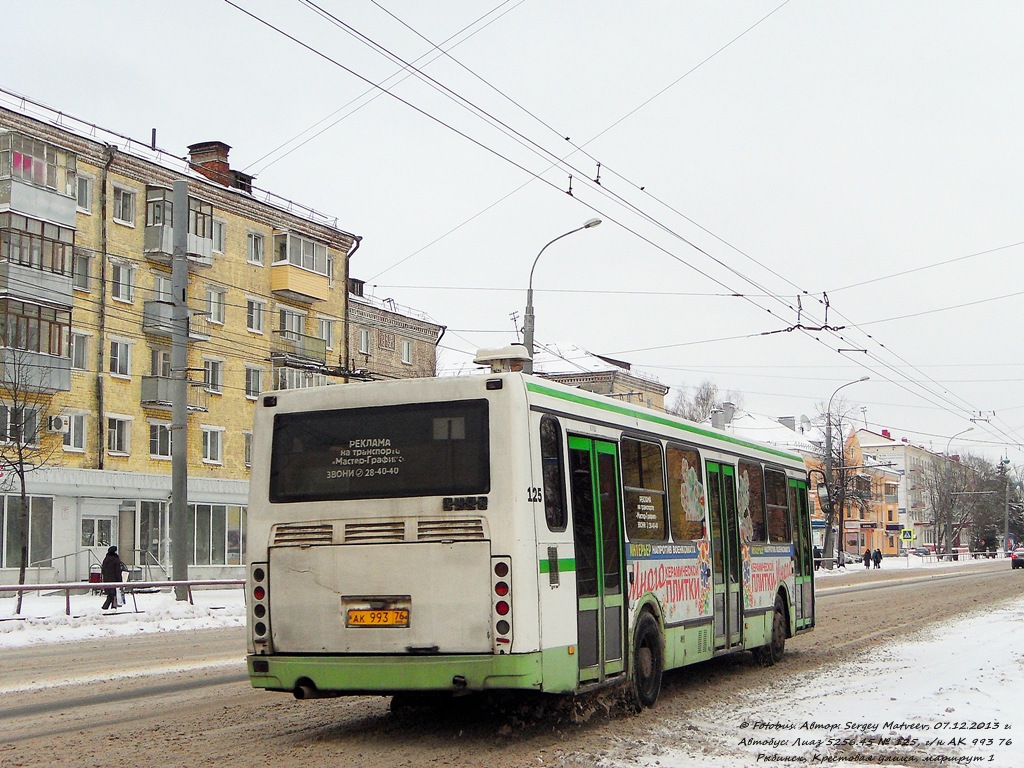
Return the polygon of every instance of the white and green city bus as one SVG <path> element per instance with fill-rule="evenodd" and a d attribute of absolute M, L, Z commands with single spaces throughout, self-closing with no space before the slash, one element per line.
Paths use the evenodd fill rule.
<path fill-rule="evenodd" d="M 351 384 L 263 394 L 255 418 L 248 528 L 248 669 L 252 686 L 309 697 L 361 694 L 451 693 L 518 689 L 571 695 L 607 686 L 622 685 L 638 707 L 654 705 L 664 671 L 747 649 L 767 665 L 781 657 L 787 637 L 814 627 L 814 597 L 806 471 L 800 457 L 664 414 L 520 373 L 495 374 Z"/>

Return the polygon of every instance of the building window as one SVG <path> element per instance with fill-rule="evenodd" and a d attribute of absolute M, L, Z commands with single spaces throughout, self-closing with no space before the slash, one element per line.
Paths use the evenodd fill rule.
<path fill-rule="evenodd" d="M 91 214 L 93 192 L 93 180 L 90 176 L 78 175 L 77 180 L 77 207 L 80 212 Z"/>
<path fill-rule="evenodd" d="M 247 262 L 263 266 L 264 262 L 265 239 L 263 235 L 257 233 L 249 232 L 247 238 Z"/>
<path fill-rule="evenodd" d="M 70 342 L 70 312 L 49 307 L 11 299 L 0 299 L 0 341 L 9 348 L 63 357 L 68 357 Z"/>
<path fill-rule="evenodd" d="M 412 364 L 413 360 L 412 346 L 412 342 L 404 339 L 401 343 L 401 362 L 404 364 Z"/>
<path fill-rule="evenodd" d="M 131 372 L 130 365 L 130 346 L 129 342 L 117 340 L 111 340 L 110 344 L 109 365 L 109 372 L 116 376 L 129 377 Z"/>
<path fill-rule="evenodd" d="M 152 188 L 147 188 L 146 197 L 146 218 L 145 223 L 147 227 L 161 226 L 173 227 L 173 204 L 172 193 L 164 188 Z"/>
<path fill-rule="evenodd" d="M 85 447 L 85 414 L 71 414 L 64 417 L 68 419 L 69 430 L 63 434 L 63 445 L 65 450 L 72 451 L 84 451 Z"/>
<path fill-rule="evenodd" d="M 330 319 L 322 318 L 318 318 L 319 333 L 319 337 L 325 341 L 327 350 L 333 349 L 334 343 L 334 324 Z"/>
<path fill-rule="evenodd" d="M 131 422 L 129 419 L 111 416 L 107 419 L 107 449 L 109 453 L 128 455 L 130 452 L 130 432 Z"/>
<path fill-rule="evenodd" d="M 222 392 L 223 382 L 224 361 L 220 360 L 205 359 L 204 362 L 204 382 L 207 392 L 220 394 Z"/>
<path fill-rule="evenodd" d="M 48 271 L 63 275 L 68 275 L 72 265 L 75 229 L 28 217 L 15 213 L 5 212 L 0 214 L 0 258 L 7 261 L 40 270 Z"/>
<path fill-rule="evenodd" d="M 222 428 L 204 426 L 202 429 L 202 458 L 205 463 L 211 463 L 220 464 L 222 461 L 222 438 L 223 432 Z"/>
<path fill-rule="evenodd" d="M 12 132 L 6 131 L 0 135 L 0 171 L 4 175 L 10 175 L 41 187 L 48 188 L 73 198 L 76 191 L 77 156 L 65 150 L 45 143 L 37 139 Z"/>
<path fill-rule="evenodd" d="M 206 291 L 208 317 L 211 322 L 223 325 L 225 321 L 226 291 L 223 288 L 215 287 L 208 287 Z"/>
<path fill-rule="evenodd" d="M 212 240 L 213 234 L 213 209 L 211 204 L 189 197 L 189 233 L 194 235 L 199 238 Z"/>
<path fill-rule="evenodd" d="M 72 257 L 72 284 L 74 289 L 86 292 L 90 290 L 90 274 L 91 254 L 77 250 Z"/>
<path fill-rule="evenodd" d="M 121 301 L 130 302 L 134 300 L 134 275 L 135 269 L 133 264 L 116 261 L 112 263 L 111 286 L 111 297 Z"/>
<path fill-rule="evenodd" d="M 258 397 L 263 388 L 262 383 L 263 369 L 258 367 L 249 366 L 247 365 L 245 369 L 245 394 L 247 398 L 254 399 Z"/>
<path fill-rule="evenodd" d="M 15 407 L 8 405 L 0 405 L 0 441 L 11 444 L 30 445 L 38 445 L 39 419 L 39 411 L 33 408 Z"/>
<path fill-rule="evenodd" d="M 286 309 L 280 309 L 279 314 L 279 328 L 282 333 L 282 337 L 293 340 L 298 340 L 305 330 L 305 316 L 301 313 Z"/>
<path fill-rule="evenodd" d="M 252 432 L 248 431 L 243 431 L 244 453 L 244 463 L 246 467 L 251 467 L 252 461 Z"/>
<path fill-rule="evenodd" d="M 362 354 L 369 354 L 370 348 L 370 333 L 368 329 L 358 329 L 358 352 Z"/>
<path fill-rule="evenodd" d="M 172 374 L 171 361 L 171 350 L 164 348 L 153 348 L 151 351 L 151 375 L 166 378 L 170 378 Z"/>
<path fill-rule="evenodd" d="M 154 283 L 153 294 L 154 300 L 173 303 L 173 285 L 171 277 L 161 273 L 154 273 Z"/>
<path fill-rule="evenodd" d="M 263 333 L 264 320 L 265 303 L 254 299 L 247 299 L 247 330 L 257 333 Z"/>
<path fill-rule="evenodd" d="M 26 522 L 28 526 L 28 562 L 48 561 L 52 557 L 53 525 L 53 498 L 28 496 L 29 508 L 27 513 L 23 512 L 22 501 L 19 494 L 13 494 L 0 497 L 0 566 L 8 568 L 18 568 L 21 562 L 21 543 Z"/>
<path fill-rule="evenodd" d="M 327 246 L 291 233 L 275 235 L 275 264 L 288 263 L 326 277 L 328 273 Z"/>
<path fill-rule="evenodd" d="M 116 222 L 131 226 L 134 226 L 136 204 L 136 192 L 120 187 L 114 186 L 113 218 Z"/>
<path fill-rule="evenodd" d="M 71 332 L 71 348 L 70 352 L 71 362 L 71 367 L 76 370 L 88 370 L 89 335 L 80 333 Z"/>
<path fill-rule="evenodd" d="M 150 423 L 150 454 L 151 458 L 170 458 L 172 455 L 172 432 L 168 423 Z"/>
<path fill-rule="evenodd" d="M 213 251 L 223 254 L 226 249 L 226 231 L 227 225 L 225 221 L 214 217 L 212 227 Z"/>
<path fill-rule="evenodd" d="M 211 504 L 189 504 L 189 514 L 193 524 L 194 548 L 190 564 L 199 566 L 214 565 L 237 565 L 245 563 L 246 507 L 233 505 Z"/>

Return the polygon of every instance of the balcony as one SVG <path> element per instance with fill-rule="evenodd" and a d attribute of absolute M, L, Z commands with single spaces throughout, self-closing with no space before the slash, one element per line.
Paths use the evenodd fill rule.
<path fill-rule="evenodd" d="M 144 252 L 151 261 L 162 264 L 170 264 L 173 256 L 173 229 L 171 225 L 156 224 L 146 226 L 144 234 Z M 212 266 L 213 237 L 201 237 L 189 232 L 187 241 L 186 252 L 190 265 Z"/>
<path fill-rule="evenodd" d="M 155 408 L 171 409 L 173 405 L 172 391 L 175 380 L 170 377 L 149 375 L 142 377 L 141 396 L 140 401 L 143 406 Z M 202 382 L 189 382 L 187 407 L 189 411 L 204 412 L 208 411 L 208 399 L 206 387 Z"/>
<path fill-rule="evenodd" d="M 174 327 L 173 318 L 173 312 L 174 306 L 172 302 L 157 300 L 153 300 L 144 302 L 143 323 L 143 332 L 157 336 L 168 338 L 172 336 Z M 207 313 L 189 309 L 188 322 L 188 339 L 195 341 L 210 341 Z"/>
<path fill-rule="evenodd" d="M 296 368 L 278 367 L 272 370 L 272 390 L 283 390 L 319 387 L 335 384 L 338 380 L 321 373 L 310 370 L 304 370 Z"/>
<path fill-rule="evenodd" d="M 326 366 L 326 341 L 318 337 L 309 336 L 292 331 L 282 330 L 275 330 L 271 342 L 271 360 L 280 365 L 293 368 L 316 368 Z"/>
<path fill-rule="evenodd" d="M 329 297 L 330 282 L 328 277 L 285 262 L 271 264 L 270 281 L 271 292 L 283 298 L 304 303 L 311 303 L 315 301 L 326 301 Z"/>
<path fill-rule="evenodd" d="M 70 358 L 4 347 L 0 349 L 0 379 L 25 391 L 44 393 L 66 392 L 71 390 L 71 362 Z"/>
<path fill-rule="evenodd" d="M 52 221 L 61 225 L 71 227 L 75 227 L 76 200 L 49 189 L 41 188 L 19 179 L 9 177 L 0 179 L 0 210 L 12 210 L 34 218 Z"/>
<path fill-rule="evenodd" d="M 25 297 L 31 296 L 35 300 L 71 308 L 73 299 L 72 275 L 25 265 L 14 261 L 6 260 L 0 262 L 0 291 L 16 296 Z"/>

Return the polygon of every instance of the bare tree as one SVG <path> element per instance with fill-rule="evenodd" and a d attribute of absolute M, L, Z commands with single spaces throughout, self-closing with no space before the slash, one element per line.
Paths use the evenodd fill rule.
<path fill-rule="evenodd" d="M 7 530 L 17 536 L 20 551 L 18 585 L 24 585 L 29 561 L 30 511 L 26 488 L 26 475 L 50 463 L 60 450 L 60 441 L 55 438 L 48 440 L 43 439 L 43 428 L 49 415 L 53 392 L 49 385 L 49 370 L 39 365 L 39 357 L 19 349 L 5 348 L 0 351 L 0 449 L 0 471 L 5 479 L 10 478 L 10 488 L 16 485 L 20 498 L 18 509 L 12 510 L 8 505 L 8 517 L 13 519 Z M 16 613 L 20 614 L 24 593 L 18 592 Z"/>
<path fill-rule="evenodd" d="M 696 387 L 692 396 L 688 396 L 685 391 L 680 391 L 667 410 L 686 419 L 700 423 L 708 420 L 713 411 L 721 407 L 724 402 L 729 402 L 738 407 L 742 406 L 742 393 L 730 390 L 721 396 L 717 384 L 709 380 L 704 380 Z"/>
<path fill-rule="evenodd" d="M 925 472 L 925 489 L 934 517 L 937 552 L 952 553 L 953 543 L 973 519 L 978 509 L 985 504 L 981 497 L 988 491 L 984 488 L 985 470 L 982 460 L 972 457 L 957 458 L 935 455 Z"/>

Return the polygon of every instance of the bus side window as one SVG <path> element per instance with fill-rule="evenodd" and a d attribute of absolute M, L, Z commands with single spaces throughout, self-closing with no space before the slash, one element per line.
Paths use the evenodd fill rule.
<path fill-rule="evenodd" d="M 626 532 L 630 540 L 663 541 L 667 540 L 665 513 L 665 494 L 663 458 L 660 444 L 623 438 L 621 442 L 621 453 L 624 512 Z"/>
<path fill-rule="evenodd" d="M 699 454 L 696 449 L 669 444 L 666 453 L 667 458 L 670 518 L 673 539 L 677 541 L 695 540 L 704 539 L 706 506 L 705 489 L 701 479 L 701 466 Z"/>
<path fill-rule="evenodd" d="M 540 422 L 540 445 L 545 515 L 548 528 L 553 532 L 564 532 L 567 527 L 567 513 L 564 464 L 561 429 L 557 419 L 549 415 L 543 415 Z"/>
<path fill-rule="evenodd" d="M 765 486 L 767 506 L 769 540 L 773 542 L 791 542 L 790 518 L 788 504 L 787 480 L 784 473 L 776 470 L 765 469 Z"/>
<path fill-rule="evenodd" d="M 739 475 L 739 504 L 740 530 L 742 540 L 746 542 L 753 541 L 762 542 L 766 541 L 766 534 L 764 484 L 761 465 L 753 462 L 740 461 L 738 469 Z"/>

